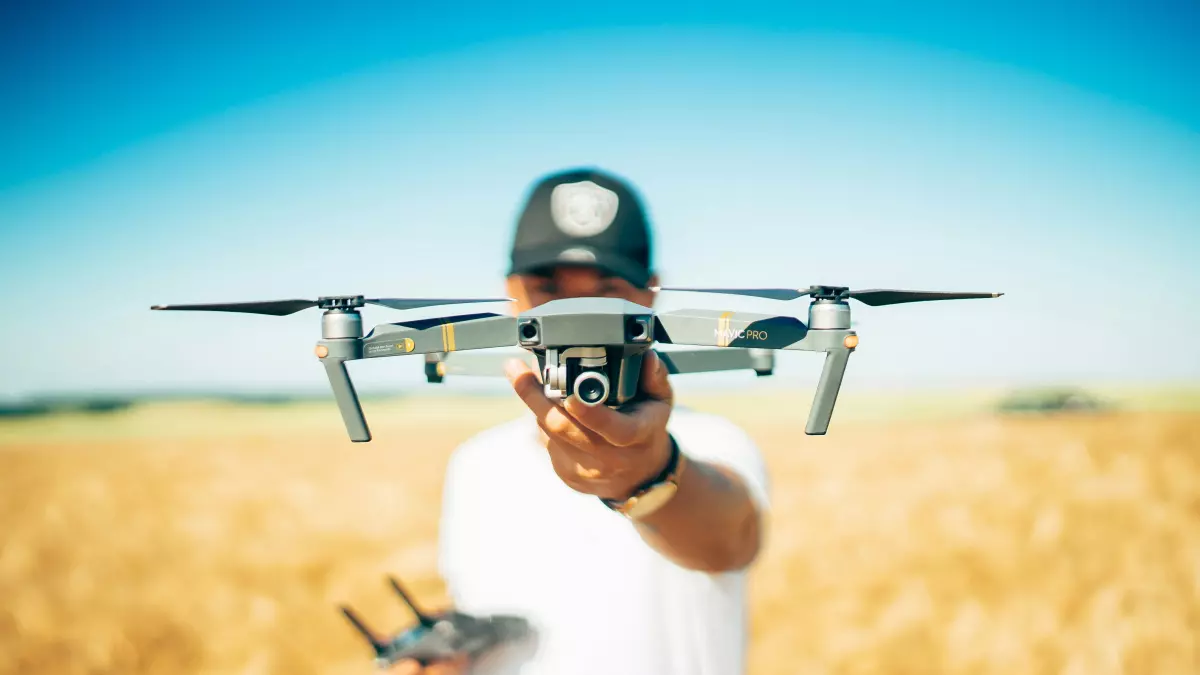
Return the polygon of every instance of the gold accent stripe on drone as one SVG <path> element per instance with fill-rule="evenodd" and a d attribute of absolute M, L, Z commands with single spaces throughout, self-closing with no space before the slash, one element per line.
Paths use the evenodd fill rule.
<path fill-rule="evenodd" d="M 455 344 L 454 323 L 446 323 L 441 326 L 443 350 L 445 352 L 450 352 L 456 349 Z"/>
<path fill-rule="evenodd" d="M 717 346 L 722 347 L 727 347 L 731 341 L 732 333 L 730 329 L 730 325 L 733 312 L 724 312 L 719 316 L 717 329 L 718 333 L 718 337 Z"/>

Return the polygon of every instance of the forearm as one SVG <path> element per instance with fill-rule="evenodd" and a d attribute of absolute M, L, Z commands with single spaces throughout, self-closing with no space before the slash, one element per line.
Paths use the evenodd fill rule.
<path fill-rule="evenodd" d="M 745 483 L 736 473 L 723 466 L 689 459 L 685 454 L 680 458 L 684 463 L 676 493 L 670 501 L 635 524 L 643 539 L 661 553 L 683 567 L 710 572 L 723 572 L 742 568 L 750 564 L 757 555 L 761 544 L 761 516 Z"/>

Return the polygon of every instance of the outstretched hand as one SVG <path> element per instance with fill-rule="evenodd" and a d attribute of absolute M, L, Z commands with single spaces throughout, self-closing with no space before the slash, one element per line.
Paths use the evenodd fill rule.
<path fill-rule="evenodd" d="M 644 357 L 639 385 L 647 398 L 626 410 L 615 410 L 605 405 L 586 406 L 575 395 L 561 402 L 546 397 L 539 377 L 524 361 L 514 359 L 507 364 L 506 371 L 514 390 L 534 414 L 543 433 L 543 439 L 556 473 L 567 485 L 579 492 L 607 499 L 625 499 L 641 484 L 660 473 L 670 459 L 670 441 L 667 431 L 667 423 L 673 408 L 674 400 L 666 366 L 652 349 Z"/>

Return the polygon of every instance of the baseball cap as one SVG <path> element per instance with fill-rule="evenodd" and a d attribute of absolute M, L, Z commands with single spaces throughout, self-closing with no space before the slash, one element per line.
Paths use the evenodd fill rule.
<path fill-rule="evenodd" d="M 630 183 L 607 172 L 588 167 L 557 172 L 542 178 L 530 190 L 519 216 L 512 248 L 509 274 L 534 273 L 560 264 L 594 267 L 624 279 L 638 287 L 645 287 L 652 275 L 652 239 L 645 207 Z"/>

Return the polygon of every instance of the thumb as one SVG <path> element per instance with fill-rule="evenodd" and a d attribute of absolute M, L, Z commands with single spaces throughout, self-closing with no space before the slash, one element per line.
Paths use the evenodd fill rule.
<path fill-rule="evenodd" d="M 668 378 L 668 368 L 656 351 L 651 348 L 644 357 L 641 378 L 641 388 L 652 399 L 668 402 L 673 401 L 673 391 Z"/>
<path fill-rule="evenodd" d="M 504 366 L 505 374 L 510 382 L 514 382 L 519 378 L 528 373 L 532 372 L 539 384 L 542 382 L 542 375 L 540 371 L 532 367 L 526 360 L 519 358 L 511 358 L 506 360 Z"/>

